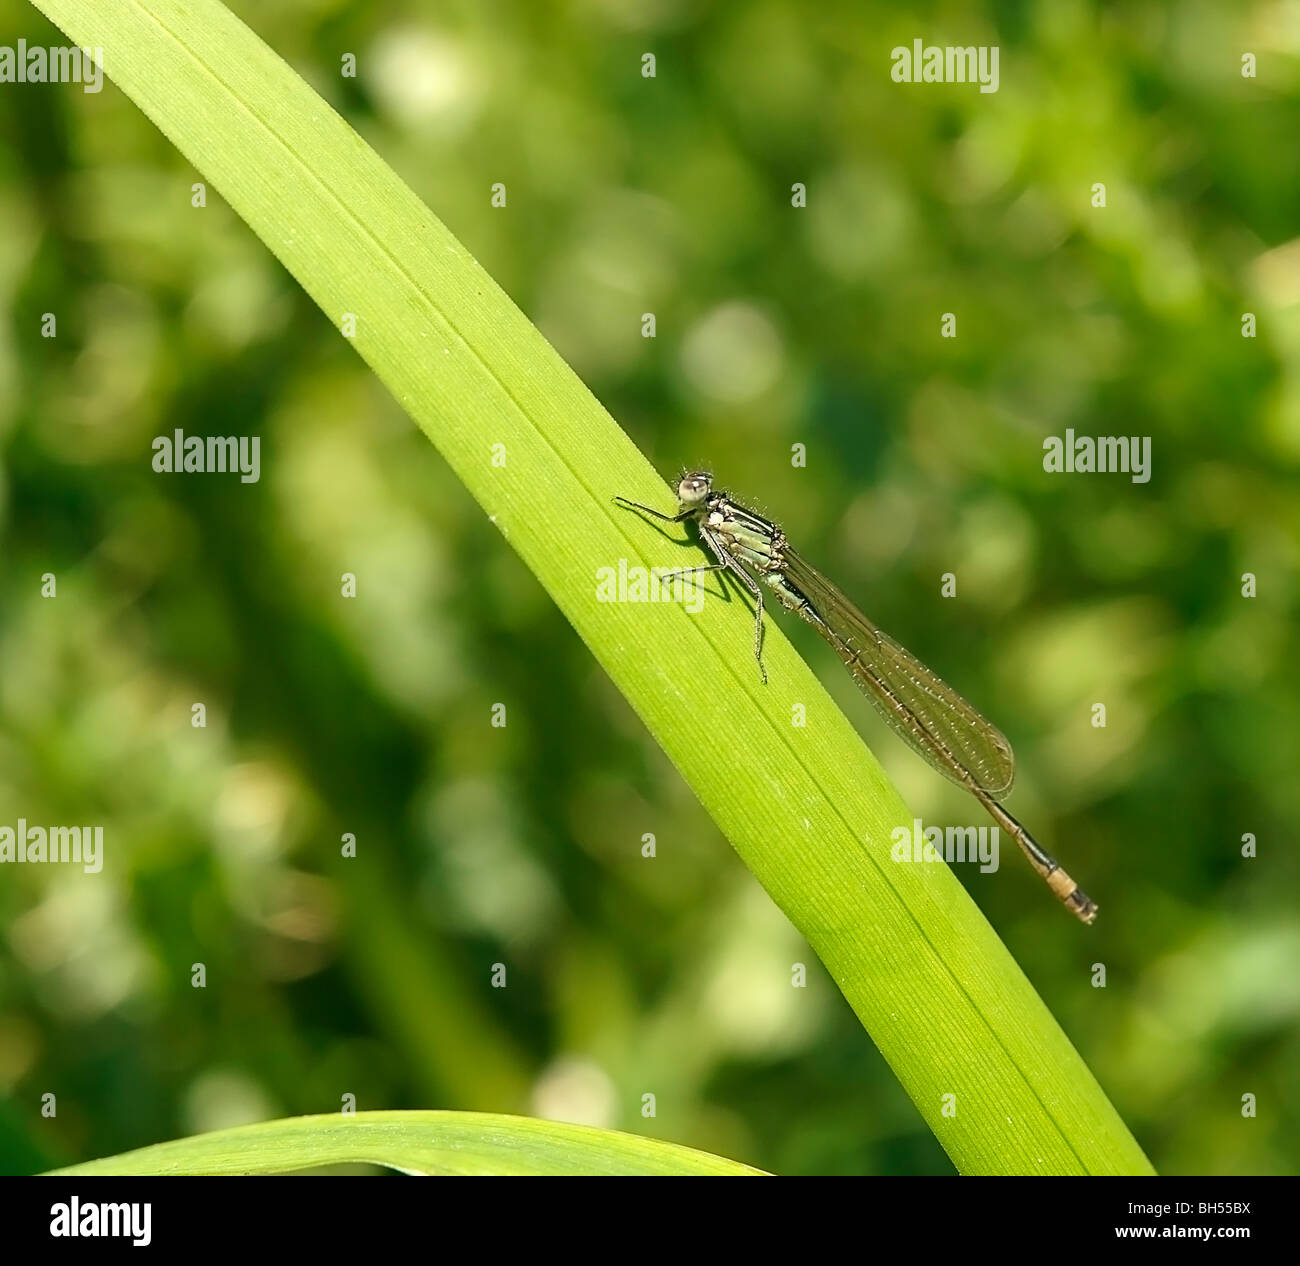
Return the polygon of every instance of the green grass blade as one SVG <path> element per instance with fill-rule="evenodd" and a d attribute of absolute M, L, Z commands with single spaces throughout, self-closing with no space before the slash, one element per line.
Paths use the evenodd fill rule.
<path fill-rule="evenodd" d="M 668 507 L 671 498 L 657 474 L 541 335 L 409 189 L 289 67 L 214 0 L 39 0 L 38 6 L 78 44 L 104 48 L 106 70 L 251 226 L 337 326 L 348 312 L 357 315 L 356 349 L 427 434 L 590 647 L 761 883 L 810 942 L 956 1165 L 965 1172 L 1149 1173 L 1149 1164 L 1087 1068 L 992 929 L 946 867 L 891 864 L 890 830 L 913 820 L 854 730 L 775 626 L 768 626 L 769 686 L 762 686 L 750 653 L 751 619 L 741 602 L 709 602 L 697 618 L 672 605 L 601 604 L 596 597 L 596 571 L 625 557 L 632 565 L 681 565 L 680 551 L 609 500 L 616 493 Z M 1089 934 L 1062 915 L 1059 935 L 1083 947 Z M 795 703 L 808 710 L 805 728 L 790 725 Z M 492 445 L 504 445 L 506 465 L 492 464 Z M 634 841 L 641 827 L 621 824 Z"/>
<path fill-rule="evenodd" d="M 237 1175 L 270 1174 L 347 1163 L 370 1163 L 417 1175 L 756 1175 L 763 1172 L 723 1158 L 672 1143 L 604 1129 L 504 1115 L 433 1111 L 415 1112 L 362 1112 L 350 1117 L 338 1113 L 270 1121 L 171 1141 L 56 1171 L 57 1175 L 84 1176 L 129 1175 Z"/>

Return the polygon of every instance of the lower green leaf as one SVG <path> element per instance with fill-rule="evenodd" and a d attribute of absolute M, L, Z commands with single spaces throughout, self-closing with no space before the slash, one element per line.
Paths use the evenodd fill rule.
<path fill-rule="evenodd" d="M 175 1140 L 55 1171 L 59 1176 L 234 1175 L 272 1174 L 345 1163 L 372 1163 L 415 1175 L 760 1175 L 763 1171 L 695 1149 L 612 1130 L 514 1116 L 443 1111 L 379 1111 L 352 1115 L 330 1114 L 276 1120 Z"/>

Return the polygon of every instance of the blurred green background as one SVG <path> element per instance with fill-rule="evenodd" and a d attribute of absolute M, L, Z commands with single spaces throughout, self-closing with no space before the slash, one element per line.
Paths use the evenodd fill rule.
<path fill-rule="evenodd" d="M 1296 567 L 1300 529 L 1300 17 L 1295 4 L 916 4 L 580 0 L 551 4 L 240 0 L 230 6 L 338 108 L 497 278 L 664 472 L 698 462 L 770 513 L 866 610 L 1001 724 L 1020 756 L 1014 808 L 1103 906 L 1091 933 L 1077 927 L 1010 852 L 997 875 L 958 868 L 1159 1169 L 1167 1173 L 1295 1173 L 1300 1152 Z M 748 874 L 568 626 L 421 435 L 217 193 L 192 210 L 194 172 L 119 91 L 5 84 L 0 101 L 0 822 L 102 823 L 106 868 L 0 868 L 0 1171 L 28 1171 L 269 1116 L 361 1108 L 443 1107 L 525 1112 L 646 1132 L 787 1173 L 951 1173 L 951 1166 L 809 950 Z M 926 822 L 978 822 L 978 810 L 889 735 L 810 629 L 790 630 Z M 890 82 L 890 49 L 914 40 L 1000 46 L 1000 90 Z M 262 436 L 262 481 L 153 473 L 152 438 L 185 433 Z M 1043 473 L 1042 438 L 1079 433 L 1152 436 L 1153 478 Z M 65 42 L 30 6 L 0 0 L 0 44 Z M 362 576 L 365 601 L 338 600 L 341 572 Z M 342 833 L 355 832 L 365 865 L 339 858 Z M 809 989 L 789 987 L 793 961 L 810 962 Z M 941 313 L 957 313 L 958 338 L 939 338 Z"/>

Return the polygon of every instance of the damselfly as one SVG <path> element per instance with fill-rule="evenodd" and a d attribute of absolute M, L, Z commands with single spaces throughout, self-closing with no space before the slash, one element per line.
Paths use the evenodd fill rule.
<path fill-rule="evenodd" d="M 677 485 L 678 513 L 670 515 L 618 496 L 617 503 L 669 522 L 692 521 L 716 563 L 682 569 L 680 573 L 720 571 L 733 574 L 755 599 L 755 653 L 763 679 L 763 586 L 771 590 L 782 606 L 807 621 L 832 646 L 888 724 L 935 769 L 973 794 L 1003 830 L 1013 837 L 1029 861 L 1064 905 L 1086 924 L 1094 921 L 1098 907 L 998 800 L 1010 790 L 1014 779 L 1014 756 L 1008 740 L 972 706 L 905 649 L 881 631 L 825 577 L 792 549 L 779 527 L 714 488 L 708 472 L 684 472 Z"/>

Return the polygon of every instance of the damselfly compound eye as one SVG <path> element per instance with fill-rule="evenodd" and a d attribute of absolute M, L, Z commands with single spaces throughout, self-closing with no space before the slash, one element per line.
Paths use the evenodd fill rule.
<path fill-rule="evenodd" d="M 711 476 L 706 472 L 687 472 L 680 480 L 677 491 L 679 501 L 684 505 L 696 504 L 706 499 L 711 490 Z"/>

